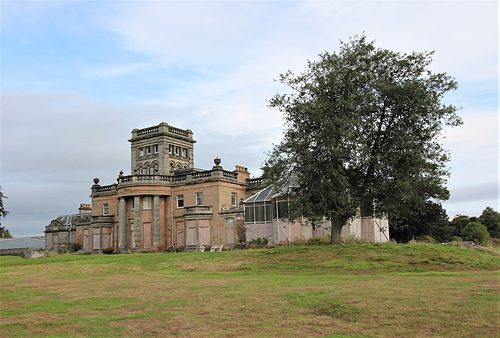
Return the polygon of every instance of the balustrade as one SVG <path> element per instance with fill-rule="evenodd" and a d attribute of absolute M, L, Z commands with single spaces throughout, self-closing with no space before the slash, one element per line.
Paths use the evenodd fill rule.
<path fill-rule="evenodd" d="M 155 126 L 155 127 L 148 128 L 140 130 L 137 133 L 138 136 L 140 136 L 154 133 L 159 132 L 159 126 Z"/>
<path fill-rule="evenodd" d="M 183 130 L 173 127 L 169 126 L 168 132 L 169 131 L 171 133 L 186 137 L 188 137 L 189 136 L 187 132 Z"/>
<path fill-rule="evenodd" d="M 191 206 L 183 208 L 185 209 L 185 214 L 190 214 L 207 213 L 211 213 L 212 211 L 212 206 Z"/>

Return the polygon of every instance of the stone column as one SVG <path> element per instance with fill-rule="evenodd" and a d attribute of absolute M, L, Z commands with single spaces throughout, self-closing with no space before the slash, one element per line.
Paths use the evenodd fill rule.
<path fill-rule="evenodd" d="M 199 248 L 200 244 L 200 238 L 199 225 L 199 221 L 200 220 L 196 219 L 196 244 Z"/>
<path fill-rule="evenodd" d="M 140 249 L 140 233 L 141 235 L 140 227 L 141 223 L 140 214 L 141 207 L 140 203 L 141 201 L 140 196 L 134 196 L 134 248 L 136 249 Z"/>
<path fill-rule="evenodd" d="M 127 228 L 126 219 L 126 201 L 124 197 L 120 197 L 122 198 L 119 198 L 118 209 L 119 222 L 118 223 L 118 252 L 122 252 L 126 250 L 126 226 Z"/>
<path fill-rule="evenodd" d="M 188 230 L 187 221 L 184 217 L 184 239 L 185 252 L 187 252 L 188 245 L 191 243 L 188 243 Z"/>
<path fill-rule="evenodd" d="M 154 195 L 153 208 L 153 247 L 157 249 L 160 243 L 160 208 L 159 204 L 160 196 L 158 195 Z"/>

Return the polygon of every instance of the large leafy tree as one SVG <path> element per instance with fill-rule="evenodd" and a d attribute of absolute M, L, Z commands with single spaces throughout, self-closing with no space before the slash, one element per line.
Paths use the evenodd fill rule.
<path fill-rule="evenodd" d="M 2 194 L 1 187 L 0 188 L 0 219 L 5 217 L 8 213 L 9 212 L 5 210 L 3 203 L 3 199 L 7 197 Z M 3 226 L 2 227 L 0 222 L 0 238 L 11 238 L 12 236 L 8 230 Z"/>
<path fill-rule="evenodd" d="M 470 217 L 466 215 L 456 215 L 450 222 L 450 226 L 452 229 L 452 235 L 454 236 L 458 236 L 458 237 L 462 236 L 462 232 L 469 223 L 472 222 Z"/>
<path fill-rule="evenodd" d="M 429 236 L 440 242 L 449 240 L 454 230 L 451 226 L 446 213 L 441 204 L 431 201 L 426 201 L 423 206 L 416 206 L 411 210 L 411 214 L 402 219 L 389 215 L 390 234 L 391 238 L 401 243 L 406 243 L 413 239 L 419 239 L 425 236 Z"/>
<path fill-rule="evenodd" d="M 491 237 L 496 238 L 500 238 L 500 213 L 496 211 L 492 208 L 490 207 L 486 207 L 478 218 L 479 222 L 486 226 L 487 229 Z"/>
<path fill-rule="evenodd" d="M 359 211 L 363 217 L 383 213 L 401 217 L 411 214 L 408 206 L 425 204 L 429 194 L 422 194 L 422 190 L 438 191 L 432 198 L 443 199 L 448 196 L 445 186 L 447 173 L 445 165 L 449 157 L 438 140 L 445 125 L 458 126 L 461 122 L 455 106 L 442 103 L 444 94 L 457 88 L 456 81 L 444 73 L 434 73 L 429 68 L 433 52 L 416 52 L 405 54 L 375 47 L 364 35 L 341 43 L 339 52 L 319 54 L 319 61 L 308 61 L 306 70 L 297 75 L 290 71 L 281 75 L 279 81 L 291 88 L 291 93 L 275 95 L 270 101 L 270 106 L 279 109 L 284 115 L 286 128 L 282 142 L 274 147 L 266 164 L 270 173 L 292 188 L 288 190 L 292 204 L 290 219 L 304 216 L 311 220 L 326 217 L 332 224 L 332 243 L 339 243 L 342 226 Z"/>

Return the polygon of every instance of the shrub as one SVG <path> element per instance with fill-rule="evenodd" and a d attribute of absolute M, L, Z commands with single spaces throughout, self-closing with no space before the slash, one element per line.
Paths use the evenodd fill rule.
<path fill-rule="evenodd" d="M 490 238 L 489 234 L 486 227 L 482 224 L 478 222 L 471 222 L 462 230 L 462 238 L 467 241 L 473 241 L 478 244 L 485 246 L 487 246 Z"/>
<path fill-rule="evenodd" d="M 101 251 L 105 254 L 112 254 L 114 253 L 114 249 L 112 247 L 108 247 L 104 249 Z"/>
<path fill-rule="evenodd" d="M 425 236 L 421 236 L 417 237 L 417 241 L 423 243 L 425 243 L 436 244 L 437 242 L 434 238 L 428 235 L 423 235 Z"/>
<path fill-rule="evenodd" d="M 323 245 L 330 244 L 330 235 L 326 235 L 327 236 L 318 237 L 314 237 L 310 238 L 305 242 L 309 245 Z"/>
<path fill-rule="evenodd" d="M 453 242 L 462 242 L 462 237 L 457 236 L 453 236 L 449 239 Z"/>
<path fill-rule="evenodd" d="M 262 246 L 268 244 L 269 241 L 265 238 L 257 237 L 259 238 L 253 239 L 247 244 L 252 245 Z"/>
<path fill-rule="evenodd" d="M 82 249 L 82 245 L 78 243 L 74 242 L 76 243 L 72 243 L 68 244 L 67 249 L 68 252 L 73 252 L 71 253 L 77 252 Z"/>

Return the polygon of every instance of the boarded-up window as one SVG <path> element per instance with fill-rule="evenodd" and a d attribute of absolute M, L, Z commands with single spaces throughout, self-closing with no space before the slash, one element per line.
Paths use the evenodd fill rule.
<path fill-rule="evenodd" d="M 185 235 L 184 226 L 184 222 L 177 222 L 176 228 L 177 234 L 177 239 L 176 237 L 177 242 L 177 246 L 180 247 L 185 246 Z"/>
<path fill-rule="evenodd" d="M 196 220 L 188 220 L 188 245 L 195 245 L 197 244 L 206 245 L 210 244 L 210 220 L 198 220 L 199 228 L 199 242 L 196 236 L 197 235 L 196 226 Z"/>
<path fill-rule="evenodd" d="M 152 245 L 151 242 L 152 242 L 151 223 L 149 222 L 145 222 L 143 225 L 143 248 L 146 249 L 150 249 Z"/>
<path fill-rule="evenodd" d="M 83 249 L 85 250 L 89 250 L 89 241 L 88 230 L 86 229 L 84 230 L 83 231 Z"/>
<path fill-rule="evenodd" d="M 196 222 L 195 220 L 191 220 L 187 222 L 188 224 L 188 241 L 187 245 L 193 245 L 197 244 L 196 231 Z"/>
<path fill-rule="evenodd" d="M 58 243 L 58 234 L 54 234 L 53 237 L 53 243 L 56 244 Z"/>
<path fill-rule="evenodd" d="M 102 248 L 104 249 L 113 247 L 112 238 L 112 229 L 109 227 L 105 228 L 102 228 Z"/>
<path fill-rule="evenodd" d="M 231 244 L 231 245 L 235 243 L 235 235 L 234 222 L 234 218 L 226 218 L 225 223 L 225 230 L 226 240 L 226 244 Z"/>
<path fill-rule="evenodd" d="M 199 220 L 200 236 L 200 244 L 210 244 L 210 230 L 209 225 L 210 227 L 210 221 L 208 220 Z"/>
<path fill-rule="evenodd" d="M 93 249 L 96 250 L 100 249 L 100 229 L 98 228 L 93 228 Z"/>

